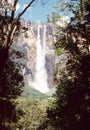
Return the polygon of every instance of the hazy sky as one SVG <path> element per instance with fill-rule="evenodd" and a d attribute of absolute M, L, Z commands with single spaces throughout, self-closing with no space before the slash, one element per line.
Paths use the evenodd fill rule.
<path fill-rule="evenodd" d="M 32 7 L 29 8 L 25 13 L 22 18 L 24 18 L 24 19 L 36 22 L 38 21 L 42 22 L 46 22 L 47 20 L 47 15 L 51 13 L 54 9 L 53 7 L 55 4 L 56 0 L 42 0 L 45 1 L 45 4 L 41 4 L 41 0 L 36 0 L 35 4 L 34 2 L 32 6 Z M 17 6 L 17 12 L 19 12 L 31 1 L 29 0 L 19 0 L 19 2 Z"/>

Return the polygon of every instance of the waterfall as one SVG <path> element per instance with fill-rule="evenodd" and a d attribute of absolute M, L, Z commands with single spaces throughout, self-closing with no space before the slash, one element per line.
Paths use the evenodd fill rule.
<path fill-rule="evenodd" d="M 44 24 L 44 28 L 43 41 L 43 50 L 45 51 L 46 48 L 46 26 Z M 45 53 L 44 51 L 44 55 Z M 44 59 L 45 59 L 45 58 L 44 57 Z"/>
<path fill-rule="evenodd" d="M 39 91 L 43 93 L 45 93 L 49 91 L 47 80 L 47 74 L 45 66 L 45 54 L 46 40 L 46 26 L 42 27 L 44 28 L 43 36 L 43 40 L 41 41 L 43 41 L 43 45 L 41 45 L 40 30 L 41 27 L 39 23 L 38 25 L 38 30 L 37 39 L 37 43 L 36 47 L 37 45 L 36 54 L 37 54 L 36 61 L 36 70 L 35 79 L 33 85 L 34 88 Z"/>

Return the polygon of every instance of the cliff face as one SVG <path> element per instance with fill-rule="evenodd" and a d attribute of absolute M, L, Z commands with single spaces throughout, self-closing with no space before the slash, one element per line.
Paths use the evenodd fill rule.
<path fill-rule="evenodd" d="M 19 62 L 22 64 L 23 68 L 23 73 L 25 81 L 25 83 L 29 85 L 33 82 L 34 82 L 35 78 L 36 70 L 37 51 L 38 37 L 38 24 L 36 23 L 27 23 L 23 21 L 23 23 L 26 27 L 26 29 L 28 25 L 28 28 L 26 32 L 25 33 L 21 33 L 19 37 L 15 40 L 13 46 L 12 44 L 12 48 L 13 48 L 19 51 L 24 53 L 25 55 L 25 56 L 22 61 L 22 59 L 20 60 L 19 58 Z M 40 42 L 42 49 L 44 46 L 45 60 L 45 67 L 48 79 L 47 80 L 49 88 L 53 87 L 54 85 L 53 78 L 54 66 L 55 62 L 54 49 L 54 26 L 53 24 L 45 23 L 39 23 L 40 27 L 40 32 L 39 30 L 40 36 Z M 47 29 L 45 30 L 44 31 L 44 26 Z M 15 60 L 18 62 L 18 59 Z M 42 56 L 42 53 L 41 54 Z"/>

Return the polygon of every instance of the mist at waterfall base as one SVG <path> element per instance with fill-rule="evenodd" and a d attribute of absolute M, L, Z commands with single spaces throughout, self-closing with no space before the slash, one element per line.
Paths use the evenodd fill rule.
<path fill-rule="evenodd" d="M 39 23 L 38 26 L 38 30 L 37 39 L 36 52 L 36 56 L 37 54 L 36 59 L 36 67 L 35 78 L 33 83 L 31 83 L 31 86 L 35 89 L 41 92 L 42 93 L 48 93 L 50 90 L 48 86 L 47 78 L 47 74 L 45 66 L 45 56 L 46 42 L 46 26 L 44 25 L 43 39 L 42 42 L 44 43 L 41 44 L 40 32 L 40 28 L 42 28 L 42 25 L 41 27 Z"/>

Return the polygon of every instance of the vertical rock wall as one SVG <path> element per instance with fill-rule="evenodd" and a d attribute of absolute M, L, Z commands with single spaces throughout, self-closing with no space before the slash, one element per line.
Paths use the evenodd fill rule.
<path fill-rule="evenodd" d="M 23 61 L 19 59 L 20 63 L 22 63 L 23 69 L 23 73 L 26 84 L 30 85 L 30 82 L 34 81 L 35 75 L 36 55 L 37 57 L 36 53 L 37 35 L 38 31 L 37 27 L 38 29 L 38 24 L 36 23 L 27 23 L 24 21 L 22 21 L 24 26 L 28 29 L 27 30 L 25 33 L 21 33 L 19 37 L 17 38 L 12 46 L 12 48 L 13 48 L 19 51 L 24 53 L 25 57 L 24 57 Z M 55 62 L 53 61 L 55 61 L 54 50 L 54 26 L 53 24 L 45 23 L 40 23 L 41 28 L 40 31 L 41 45 L 43 46 L 44 24 L 46 27 L 46 45 L 45 49 L 46 57 L 45 55 L 46 64 L 47 65 L 45 65 L 48 77 L 48 83 L 50 88 L 54 86 L 53 78 L 54 66 Z"/>

